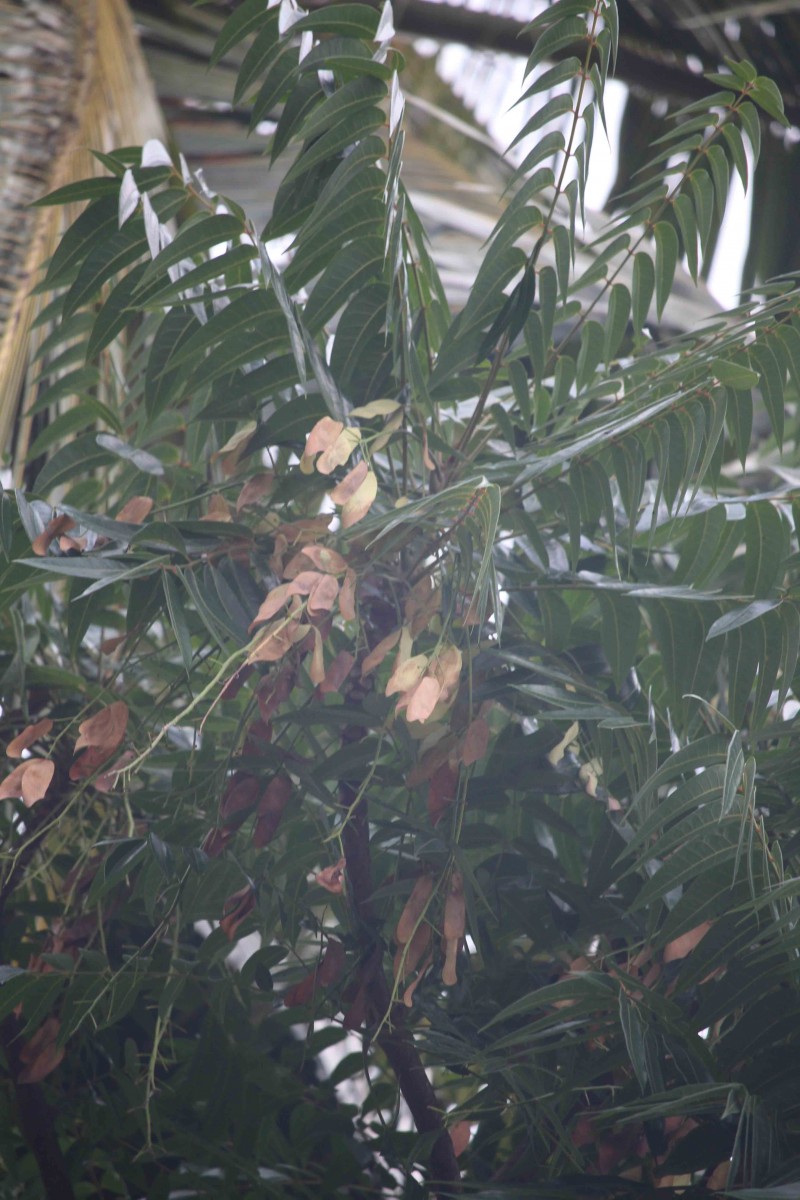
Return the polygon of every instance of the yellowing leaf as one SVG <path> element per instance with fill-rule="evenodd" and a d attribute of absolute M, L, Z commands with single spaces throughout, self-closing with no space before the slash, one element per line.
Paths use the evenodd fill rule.
<path fill-rule="evenodd" d="M 388 697 L 397 693 L 404 693 L 417 684 L 425 671 L 429 661 L 426 655 L 419 654 L 397 663 L 386 684 L 385 693 Z"/>
<path fill-rule="evenodd" d="M 253 434 L 257 428 L 257 424 L 254 420 L 250 420 L 239 430 L 235 432 L 221 448 L 217 452 L 218 456 L 229 454 L 235 451 L 239 451 L 243 447 Z"/>
<path fill-rule="evenodd" d="M 370 509 L 377 495 L 377 478 L 373 471 L 369 471 L 356 492 L 346 501 L 342 510 L 341 518 L 342 528 L 347 529 L 362 519 Z"/>
<path fill-rule="evenodd" d="M 352 409 L 350 413 L 351 417 L 363 419 L 369 419 L 379 416 L 387 416 L 399 410 L 401 406 L 398 402 L 388 399 L 379 399 L 369 402 L 368 404 Z"/>
<path fill-rule="evenodd" d="M 325 670 L 322 638 L 319 628 L 313 627 L 313 649 L 309 671 L 309 676 L 312 682 L 316 685 L 321 685 L 325 678 Z"/>
<path fill-rule="evenodd" d="M 344 428 L 344 424 L 327 416 L 320 419 L 314 426 L 308 435 L 303 457 L 312 458 L 316 454 L 320 453 L 332 446 L 335 442 Z"/>
<path fill-rule="evenodd" d="M 319 473 L 328 475 L 337 467 L 347 462 L 360 440 L 357 430 L 345 427 L 339 435 L 335 442 L 319 456 L 316 462 L 316 468 Z"/>

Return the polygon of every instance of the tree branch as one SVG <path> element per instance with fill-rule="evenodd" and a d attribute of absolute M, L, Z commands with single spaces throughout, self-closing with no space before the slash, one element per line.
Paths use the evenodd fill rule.
<path fill-rule="evenodd" d="M 23 1022 L 11 1013 L 0 1024 L 0 1044 L 4 1052 L 15 1094 L 20 1130 L 35 1159 L 46 1197 L 50 1200 L 74 1200 L 74 1193 L 67 1168 L 57 1136 L 53 1112 L 46 1100 L 41 1084 L 20 1082 L 20 1074 L 24 1066 L 21 1060 L 22 1043 L 20 1038 Z"/>
<path fill-rule="evenodd" d="M 12 1013 L 0 1022 L 0 1041 L 15 1094 L 20 1130 L 36 1161 L 46 1197 L 50 1200 L 74 1200 L 74 1193 L 57 1135 L 54 1115 L 39 1084 L 19 1082 L 24 1064 L 21 1059 L 23 1021 Z M 57 789 L 55 779 L 51 787 L 53 797 L 40 801 L 32 815 L 28 813 L 28 839 L 0 887 L 0 929 L 3 922 L 5 908 L 51 825 L 52 819 L 67 800 Z"/>
<path fill-rule="evenodd" d="M 395 1075 L 400 1091 L 409 1107 L 417 1130 L 422 1135 L 436 1135 L 430 1153 L 431 1185 L 441 1197 L 456 1195 L 460 1187 L 460 1173 L 451 1138 L 444 1124 L 441 1105 L 429 1080 L 412 1035 L 405 1024 L 406 1010 L 402 1004 L 392 1004 L 391 994 L 384 971 L 382 950 L 376 946 L 374 934 L 375 922 L 367 804 L 365 796 L 356 804 L 357 789 L 344 780 L 339 787 L 340 805 L 349 815 L 342 834 L 349 892 L 358 923 L 358 935 L 364 958 L 370 1012 L 373 1019 L 383 1024 L 377 1040 Z M 367 732 L 363 730 L 347 730 L 344 741 L 360 740 Z"/>

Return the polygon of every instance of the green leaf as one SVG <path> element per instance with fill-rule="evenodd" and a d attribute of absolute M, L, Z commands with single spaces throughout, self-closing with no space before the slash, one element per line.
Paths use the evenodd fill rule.
<path fill-rule="evenodd" d="M 670 293 L 678 260 L 679 250 L 678 239 L 673 226 L 667 222 L 662 221 L 655 224 L 654 231 L 656 253 L 655 274 L 657 315 L 660 320 Z"/>
<path fill-rule="evenodd" d="M 714 359 L 711 365 L 713 373 L 721 384 L 731 388 L 743 390 L 757 386 L 759 379 L 758 374 L 740 363 L 719 359 Z"/>
<path fill-rule="evenodd" d="M 349 37 L 373 40 L 377 31 L 379 14 L 376 10 L 362 4 L 337 3 L 308 13 L 292 25 L 293 32 L 300 32 L 309 29 L 317 33 L 336 34 Z"/>
<path fill-rule="evenodd" d="M 64 301 L 63 316 L 67 318 L 90 301 L 105 283 L 145 254 L 147 250 L 147 243 L 143 231 L 130 221 L 125 227 L 106 240 L 99 240 L 87 255 Z"/>
<path fill-rule="evenodd" d="M 767 595 L 777 583 L 779 570 L 786 551 L 788 530 L 778 510 L 767 501 L 757 501 L 747 506 L 745 525 L 745 539 L 746 545 L 744 591 L 756 597 Z"/>
<path fill-rule="evenodd" d="M 607 364 L 612 361 L 618 350 L 627 328 L 631 307 L 631 296 L 626 286 L 620 283 L 616 283 L 612 287 L 610 292 L 605 331 L 604 358 Z"/>
<path fill-rule="evenodd" d="M 218 36 L 211 54 L 210 63 L 214 65 L 249 34 L 257 31 L 264 22 L 272 19 L 261 0 L 242 0 L 223 26 Z"/>
<path fill-rule="evenodd" d="M 615 683 L 620 687 L 636 657 L 641 620 L 638 604 L 627 596 L 600 591 L 598 595 L 602 616 L 602 635 L 603 647 L 608 657 Z"/>
<path fill-rule="evenodd" d="M 779 90 L 773 80 L 764 76 L 758 76 L 749 93 L 753 101 L 763 109 L 766 113 L 785 127 L 789 127 L 790 123 L 786 117 L 784 111 L 783 99 Z"/>
<path fill-rule="evenodd" d="M 215 247 L 231 241 L 237 242 L 244 232 L 243 225 L 239 218 L 228 214 L 209 215 L 204 213 L 193 217 L 183 225 L 171 243 L 162 249 L 148 267 L 140 286 L 144 288 L 155 279 L 167 272 L 169 268 Z"/>
<path fill-rule="evenodd" d="M 159 476 L 164 474 L 164 467 L 160 460 L 145 450 L 132 446 L 116 435 L 108 434 L 97 434 L 95 440 L 99 446 L 117 456 L 130 462 L 139 470 L 148 474 Z"/>
<path fill-rule="evenodd" d="M 698 235 L 694 207 L 688 195 L 682 193 L 675 198 L 673 205 L 673 210 L 677 220 L 690 273 L 695 284 L 697 283 L 698 271 L 698 251 L 697 247 Z"/>
<path fill-rule="evenodd" d="M 720 636 L 761 617 L 765 613 L 774 609 L 780 605 L 780 600 L 757 600 L 743 607 L 729 611 L 713 622 L 706 636 L 706 641 Z"/>
<path fill-rule="evenodd" d="M 106 195 L 92 202 L 70 227 L 59 243 L 48 265 L 41 287 L 46 291 L 71 283 L 79 267 L 93 248 L 102 243 L 117 230 L 118 218 L 117 195 Z"/>
<path fill-rule="evenodd" d="M 721 132 L 730 152 L 732 161 L 740 177 L 744 190 L 747 191 L 748 183 L 748 171 L 747 158 L 740 131 L 737 127 L 729 122 L 727 122 L 721 126 Z"/>
<path fill-rule="evenodd" d="M 93 469 L 106 465 L 113 460 L 108 450 L 98 445 L 94 434 L 86 434 L 60 448 L 45 464 L 37 475 L 34 485 L 34 492 L 44 495 L 62 484 L 71 482 Z"/>
<path fill-rule="evenodd" d="M 634 257 L 632 283 L 632 321 L 635 335 L 640 334 L 647 320 L 655 286 L 655 270 L 650 255 L 643 251 L 638 251 Z"/>

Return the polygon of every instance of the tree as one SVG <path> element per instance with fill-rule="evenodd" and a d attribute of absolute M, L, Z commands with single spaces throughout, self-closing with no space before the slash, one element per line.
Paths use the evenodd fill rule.
<path fill-rule="evenodd" d="M 800 634 L 793 460 L 800 349 L 798 290 L 785 278 L 707 327 L 670 337 L 661 321 L 679 258 L 696 277 L 723 210 L 730 174 L 758 152 L 761 116 L 782 120 L 780 94 L 746 62 L 711 80 L 721 90 L 684 110 L 644 176 L 594 242 L 589 270 L 572 267 L 586 171 L 618 35 L 615 4 L 561 1 L 536 18 L 528 88 L 542 103 L 526 129 L 526 152 L 465 307 L 453 316 L 403 183 L 402 57 L 392 46 L 391 12 L 343 3 L 307 12 L 243 0 L 220 33 L 214 59 L 245 46 L 235 99 L 252 96 L 252 123 L 275 113 L 271 168 L 281 180 L 265 230 L 154 143 L 102 156 L 108 175 L 58 189 L 44 204 L 87 203 L 42 271 L 52 329 L 42 348 L 41 411 L 76 397 L 41 433 L 30 455 L 44 460 L 28 494 L 2 495 L 3 722 L 11 768 L 3 781 L 2 1153 L 10 1194 L 334 1196 L 682 1194 L 786 1197 L 798 1193 L 797 750 L 791 717 Z M 248 933 L 260 934 L 259 949 L 235 965 L 229 952 Z M 582 54 L 551 65 L 549 55 L 578 42 Z"/>

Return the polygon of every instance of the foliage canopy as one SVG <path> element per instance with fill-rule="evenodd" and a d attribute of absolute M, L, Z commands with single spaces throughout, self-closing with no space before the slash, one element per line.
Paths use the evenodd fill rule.
<path fill-rule="evenodd" d="M 525 87 L 541 100 L 467 304 L 454 316 L 403 182 L 402 55 L 392 45 L 391 12 L 344 2 L 309 11 L 242 0 L 221 33 L 214 58 L 243 49 L 236 98 L 252 98 L 252 124 L 275 118 L 270 167 L 281 179 L 265 230 L 154 143 L 104 156 L 108 176 L 66 187 L 42 202 L 88 201 L 43 271 L 41 412 L 51 414 L 30 453 L 40 467 L 29 492 L 2 496 L 2 722 L 12 768 L 2 783 L 2 1041 L 8 1069 L 0 1143 L 10 1197 L 26 1182 L 52 1195 L 365 1196 L 575 1196 L 659 1193 L 797 1196 L 800 1185 L 797 734 L 791 720 L 798 653 L 796 452 L 800 358 L 800 292 L 781 279 L 702 328 L 677 335 L 662 318 L 679 261 L 696 277 L 722 217 L 730 174 L 758 155 L 762 118 L 782 120 L 780 95 L 746 63 L 730 63 L 710 101 L 683 109 L 637 185 L 589 247 L 591 267 L 575 270 L 587 172 L 618 32 L 614 0 L 559 0 L 541 14 Z M 262 943 L 239 970 L 227 961 L 233 942 L 256 931 Z"/>

